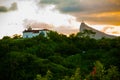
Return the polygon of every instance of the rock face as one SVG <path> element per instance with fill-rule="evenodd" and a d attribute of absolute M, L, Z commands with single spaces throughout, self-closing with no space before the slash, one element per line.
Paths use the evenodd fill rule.
<path fill-rule="evenodd" d="M 99 31 L 87 25 L 83 22 L 82 22 L 80 26 L 80 32 L 83 32 L 85 30 L 92 30 L 90 31 L 95 32 L 95 35 L 93 36 L 90 35 L 91 38 L 100 39 L 104 37 L 105 38 L 115 38 L 116 36 L 106 34 L 106 33 Z"/>

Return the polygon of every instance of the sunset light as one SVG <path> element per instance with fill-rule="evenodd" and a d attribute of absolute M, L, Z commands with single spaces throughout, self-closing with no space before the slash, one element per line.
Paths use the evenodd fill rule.
<path fill-rule="evenodd" d="M 0 0 L 0 80 L 120 80 L 120 0 Z"/>
<path fill-rule="evenodd" d="M 119 4 L 116 2 L 119 0 L 112 1 L 114 0 L 111 0 L 110 3 L 106 3 L 109 2 L 108 0 L 103 1 L 106 2 L 103 4 L 102 5 L 103 0 L 99 1 L 91 0 L 95 2 L 91 2 L 88 0 L 82 1 L 84 0 L 78 0 L 72 1 L 67 0 L 66 3 L 63 1 L 57 1 L 53 0 L 50 2 L 46 0 L 5 0 L 1 0 L 0 3 L 0 25 L 1 25 L 0 30 L 0 38 L 2 38 L 4 36 L 11 36 L 15 34 L 21 34 L 22 36 L 22 32 L 25 28 L 26 30 L 27 25 L 31 25 L 34 28 L 43 28 L 43 26 L 39 26 L 39 25 L 44 24 L 46 24 L 45 28 L 47 28 L 54 27 L 51 29 L 59 32 L 68 33 L 66 34 L 76 33 L 78 32 L 81 21 L 83 20 L 87 23 L 92 27 L 105 32 L 106 33 L 110 34 L 119 35 L 120 31 L 119 29 L 120 21 L 120 16 L 119 7 L 118 9 Z M 114 27 L 114 28 L 107 30 L 104 31 L 103 29 L 107 27 L 112 27 L 110 26 Z M 69 5 L 73 3 L 76 3 L 76 6 L 71 6 Z M 84 4 L 87 4 L 88 6 L 87 8 Z M 98 8 L 93 6 L 98 6 L 99 9 L 96 9 Z M 58 30 L 61 28 L 62 28 L 60 31 Z M 108 8 L 111 7 L 113 8 Z M 115 7 L 112 7 L 113 6 Z M 103 8 L 104 7 L 106 8 Z"/>

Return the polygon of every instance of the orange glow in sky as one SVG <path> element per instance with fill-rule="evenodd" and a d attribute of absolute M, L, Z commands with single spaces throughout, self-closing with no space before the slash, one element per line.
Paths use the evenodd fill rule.
<path fill-rule="evenodd" d="M 47 2 L 47 0 L 1 0 L 0 3 L 0 38 L 2 38 L 4 36 L 11 36 L 15 34 L 21 34 L 22 36 L 22 32 L 26 27 L 28 25 L 32 26 L 33 28 L 38 27 L 36 28 L 46 28 L 58 31 L 58 32 L 66 34 L 70 34 L 75 33 L 79 31 L 79 27 L 82 20 L 83 20 L 87 23 L 92 27 L 109 34 L 118 35 L 116 36 L 120 35 L 120 13 L 119 8 L 117 8 L 120 4 L 118 4 L 118 0 L 110 0 L 110 2 L 110 4 L 107 3 L 109 0 L 101 0 L 100 2 L 95 0 L 77 0 L 73 1 L 72 0 L 60 1 L 57 3 L 57 1 L 53 0 L 50 1 L 52 2 Z M 103 1 L 105 1 L 106 4 L 101 5 Z M 87 7 L 84 5 L 83 4 L 87 4 L 89 6 Z M 76 5 L 71 5 L 69 4 L 74 4 L 72 3 L 76 3 Z M 42 26 L 40 26 L 44 24 L 45 24 L 44 27 Z M 118 5 L 114 7 L 112 7 L 114 5 Z M 109 8 L 109 4 L 111 7 L 112 8 Z M 107 9 L 104 9 L 104 5 L 105 7 Z M 98 5 L 99 11 L 97 8 Z M 92 6 L 95 5 L 96 7 Z M 92 1 L 94 2 L 92 3 L 91 1 Z M 4 8 L 4 9 L 1 8 L 5 7 Z M 41 5 L 40 3 L 41 1 Z M 103 6 L 103 10 L 102 8 Z M 82 3 L 82 6 L 81 5 Z"/>

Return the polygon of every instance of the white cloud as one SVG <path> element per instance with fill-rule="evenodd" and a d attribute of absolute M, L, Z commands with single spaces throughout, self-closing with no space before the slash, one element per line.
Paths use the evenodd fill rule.
<path fill-rule="evenodd" d="M 18 10 L 16 11 L 5 13 L 1 13 L 0 16 L 0 22 L 1 20 L 0 25 L 1 25 L 0 30 L 0 35 L 1 33 L 0 38 L 1 38 L 5 35 L 12 36 L 10 35 L 17 34 L 22 34 L 22 32 L 24 29 L 25 28 L 23 24 L 24 22 L 24 20 L 40 22 L 45 22 L 43 23 L 51 24 L 57 27 L 62 26 L 70 26 L 75 27 L 77 25 L 78 27 L 79 22 L 76 21 L 76 18 L 70 15 L 63 14 L 53 8 L 56 6 L 52 5 L 42 8 L 40 6 L 39 8 L 37 7 L 35 2 L 32 0 L 24 1 L 16 0 L 16 2 L 18 6 Z"/>

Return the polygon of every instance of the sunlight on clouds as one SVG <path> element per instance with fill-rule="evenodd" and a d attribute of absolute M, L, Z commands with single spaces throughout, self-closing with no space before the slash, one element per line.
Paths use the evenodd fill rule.
<path fill-rule="evenodd" d="M 67 14 L 68 15 L 60 13 L 58 10 L 55 10 L 55 5 L 51 5 L 43 8 L 39 7 L 39 9 L 36 4 L 33 0 L 29 1 L 25 0 L 27 1 L 21 1 L 19 0 L 15 3 L 17 3 L 18 9 L 19 10 L 9 12 L 7 13 L 0 13 L 0 20 L 3 22 L 0 22 L 1 26 L 3 27 L 0 31 L 0 32 L 2 35 L 1 34 L 0 38 L 5 35 L 12 36 L 10 35 L 17 34 L 22 34 L 22 30 L 23 31 L 25 27 L 23 26 L 26 26 L 22 24 L 25 22 L 23 21 L 27 19 L 28 20 L 39 22 L 43 22 L 45 23 L 54 25 L 56 27 L 64 26 L 75 27 L 79 27 L 79 25 L 80 23 L 76 21 L 76 18 L 72 16 Z M 8 32 L 5 32 L 6 31 Z"/>
<path fill-rule="evenodd" d="M 90 15 L 96 17 L 97 20 L 97 18 L 101 20 L 103 19 L 103 24 L 105 21 L 107 25 L 108 24 L 120 25 L 120 21 L 119 23 L 120 19 L 119 16 L 120 18 L 120 12 L 105 12 L 101 13 Z"/>
<path fill-rule="evenodd" d="M 10 36 L 14 34 L 22 34 L 22 32 L 26 27 L 28 24 L 33 26 L 35 28 L 36 24 L 38 27 L 41 26 L 45 28 L 53 26 L 55 30 L 61 33 L 70 34 L 70 32 L 74 32 L 72 31 L 78 32 L 77 29 L 79 30 L 80 22 L 76 21 L 79 20 L 84 20 L 89 23 L 92 24 L 94 24 L 90 26 L 95 28 L 104 32 L 111 34 L 116 34 L 120 33 L 120 28 L 117 28 L 118 26 L 114 28 L 110 28 L 112 24 L 113 25 L 120 25 L 119 20 L 120 22 L 120 11 L 115 11 L 119 9 L 118 8 L 114 10 L 110 11 L 112 9 L 116 8 L 118 6 L 114 7 L 108 9 L 111 9 L 108 11 L 105 10 L 107 9 L 109 5 L 103 5 L 107 7 L 103 11 L 101 6 L 102 2 L 104 2 L 103 0 L 99 3 L 98 1 L 95 1 L 93 6 L 93 4 L 93 2 L 89 2 L 88 0 L 84 0 L 78 1 L 76 0 L 72 2 L 77 3 L 74 7 L 74 5 L 70 7 L 69 6 L 70 4 L 74 4 L 68 0 L 66 2 L 62 2 L 67 5 L 64 6 L 63 4 L 58 5 L 56 4 L 50 4 L 43 7 L 37 5 L 37 1 L 39 2 L 39 0 L 3 0 L 1 2 L 0 0 L 0 5 L 6 5 L 4 6 L 10 8 L 11 4 L 15 2 L 17 7 L 18 8 L 14 11 L 12 11 L 1 13 L 0 14 L 0 26 L 1 24 L 0 31 L 0 38 L 5 35 L 9 35 Z M 87 6 L 80 5 L 78 4 L 84 3 L 88 4 L 86 3 L 88 2 L 89 5 Z M 120 5 L 118 4 L 117 4 L 118 0 L 116 0 L 112 2 L 109 3 Z M 61 9 L 68 10 L 68 14 L 67 11 L 65 14 L 63 10 L 63 13 L 62 13 Z M 96 4 L 99 4 L 98 8 L 94 8 L 94 11 L 93 8 Z M 47 25 L 42 24 L 40 23 L 44 23 Z M 25 21 L 27 21 L 26 25 L 25 22 Z M 98 9 L 99 7 L 100 9 L 100 10 Z M 69 11 L 70 9 L 71 13 Z M 95 9 L 96 12 L 94 12 Z M 77 11 L 74 10 L 76 9 Z M 73 14 L 72 12 L 73 9 Z M 97 24 L 99 25 L 94 25 Z M 92 9 L 89 9 L 90 8 Z M 75 16 L 72 16 L 73 15 Z M 66 31 L 68 32 L 65 32 Z"/>
<path fill-rule="evenodd" d="M 120 5 L 120 1 L 118 0 L 108 0 L 113 3 L 113 4 Z"/>
<path fill-rule="evenodd" d="M 50 24 L 54 24 L 52 25 L 59 26 L 63 25 L 67 26 L 65 25 L 69 26 L 67 25 L 72 26 L 70 25 L 74 26 L 75 22 L 78 23 L 75 18 L 75 17 L 68 15 L 63 14 L 58 11 L 54 9 L 56 7 L 54 5 L 50 5 L 44 8 L 37 8 L 37 6 L 32 2 L 28 1 L 30 2 L 19 2 L 18 6 L 19 8 L 19 12 L 22 16 L 24 19 L 35 20 L 40 22 L 44 22 Z M 72 20 L 73 21 L 71 25 L 69 22 L 69 20 Z M 31 5 L 32 3 L 32 7 Z"/>
<path fill-rule="evenodd" d="M 82 20 L 81 19 L 86 21 L 90 23 L 91 24 L 97 25 L 95 24 L 102 25 L 111 25 L 120 26 L 120 12 L 118 11 L 114 11 L 116 12 L 105 12 L 95 13 L 83 14 L 85 13 L 74 14 L 76 15 L 81 18 L 78 20 Z"/>
<path fill-rule="evenodd" d="M 107 29 L 105 32 L 112 35 L 120 36 L 120 26 L 112 26 L 112 27 Z"/>
<path fill-rule="evenodd" d="M 89 25 L 96 29 L 100 31 L 105 32 L 105 33 L 113 35 L 120 36 L 120 26 L 108 25 Z"/>
<path fill-rule="evenodd" d="M 120 12 L 101 12 L 103 13 L 93 14 L 89 16 L 101 17 L 114 16 L 119 16 L 120 14 Z"/>

